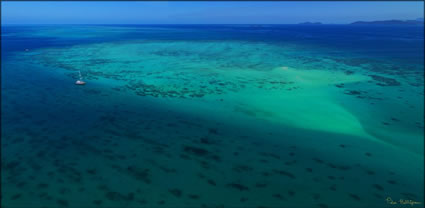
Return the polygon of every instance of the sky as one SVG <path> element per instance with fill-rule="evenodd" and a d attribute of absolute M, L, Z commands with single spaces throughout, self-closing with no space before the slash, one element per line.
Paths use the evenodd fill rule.
<path fill-rule="evenodd" d="M 331 24 L 343 24 L 358 21 L 367 21 L 397 19 L 405 20 L 423 18 L 424 2 L 334 2 L 310 2 L 306 1 L 290 2 L 265 2 L 239 1 L 230 2 L 218 1 L 212 2 L 202 1 L 182 2 L 154 1 L 124 2 L 112 1 L 104 2 L 100 1 L 84 2 L 75 1 L 67 2 L 54 2 L 50 1 L 40 2 L 7 2 L 1 1 L 1 14 L 2 24 L 291 24 L 309 21 Z"/>

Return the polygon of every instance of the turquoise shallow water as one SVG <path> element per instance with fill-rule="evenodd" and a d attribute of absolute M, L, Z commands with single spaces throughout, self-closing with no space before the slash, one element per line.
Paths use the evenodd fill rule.
<path fill-rule="evenodd" d="M 389 27 L 333 26 L 165 26 L 9 26 L 2 29 L 2 207 L 330 207 L 387 207 L 386 198 L 413 200 L 423 203 L 424 151 L 424 96 L 423 27 Z M 74 85 L 79 69 L 87 83 L 84 87 Z"/>

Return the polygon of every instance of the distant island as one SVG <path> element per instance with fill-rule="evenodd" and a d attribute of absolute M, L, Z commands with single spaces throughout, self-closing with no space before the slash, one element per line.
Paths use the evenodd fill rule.
<path fill-rule="evenodd" d="M 424 18 L 416 18 L 418 19 L 410 20 L 389 20 L 371 21 L 358 21 L 350 23 L 347 24 L 352 25 L 424 25 Z M 323 25 L 323 23 L 319 22 L 301 22 L 303 23 L 298 23 L 298 25 Z"/>
<path fill-rule="evenodd" d="M 374 21 L 357 21 L 350 24 L 352 25 L 423 25 L 424 23 L 423 18 L 419 18 L 415 20 L 392 20 Z"/>
<path fill-rule="evenodd" d="M 301 23 L 298 24 L 302 25 L 320 25 L 323 23 L 319 22 L 305 22 Z"/>

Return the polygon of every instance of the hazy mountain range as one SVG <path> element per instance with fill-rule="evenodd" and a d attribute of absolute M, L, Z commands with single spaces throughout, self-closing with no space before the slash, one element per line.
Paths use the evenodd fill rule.
<path fill-rule="evenodd" d="M 348 24 L 353 25 L 423 25 L 424 23 L 424 18 L 418 18 L 414 20 L 390 20 L 372 21 L 358 21 L 350 23 Z M 298 24 L 305 25 L 320 25 L 324 23 L 318 22 L 304 22 Z"/>
<path fill-rule="evenodd" d="M 354 25 L 423 25 L 424 23 L 424 19 L 422 18 L 418 18 L 414 20 L 392 20 L 374 21 L 357 21 L 350 24 Z"/>

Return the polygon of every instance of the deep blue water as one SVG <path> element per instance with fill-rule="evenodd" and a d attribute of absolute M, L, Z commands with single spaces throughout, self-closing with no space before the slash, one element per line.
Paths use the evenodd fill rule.
<path fill-rule="evenodd" d="M 424 30 L 423 26 L 379 26 L 369 25 L 365 26 L 357 25 L 136 25 L 108 25 L 123 28 L 135 27 L 139 29 L 117 34 L 111 33 L 101 37 L 85 38 L 37 37 L 30 38 L 11 36 L 7 36 L 8 34 L 21 33 L 26 33 L 43 28 L 56 27 L 58 26 L 28 26 L 24 27 L 16 26 L 2 26 L 2 52 L 21 51 L 25 49 L 33 49 L 41 47 L 58 46 L 66 46 L 89 43 L 104 42 L 120 40 L 145 39 L 146 40 L 232 40 L 261 41 L 279 43 L 283 44 L 289 42 L 309 45 L 313 44 L 319 46 L 338 49 L 340 51 L 351 51 L 361 56 L 368 57 L 393 58 L 408 62 L 412 61 L 422 63 L 424 55 L 423 47 L 424 41 Z M 157 30 L 156 29 L 170 29 L 169 31 Z M 146 33 L 146 29 L 152 30 L 152 32 Z M 81 27 L 81 25 L 74 25 L 74 27 Z M 86 32 L 90 33 L 89 27 Z"/>

